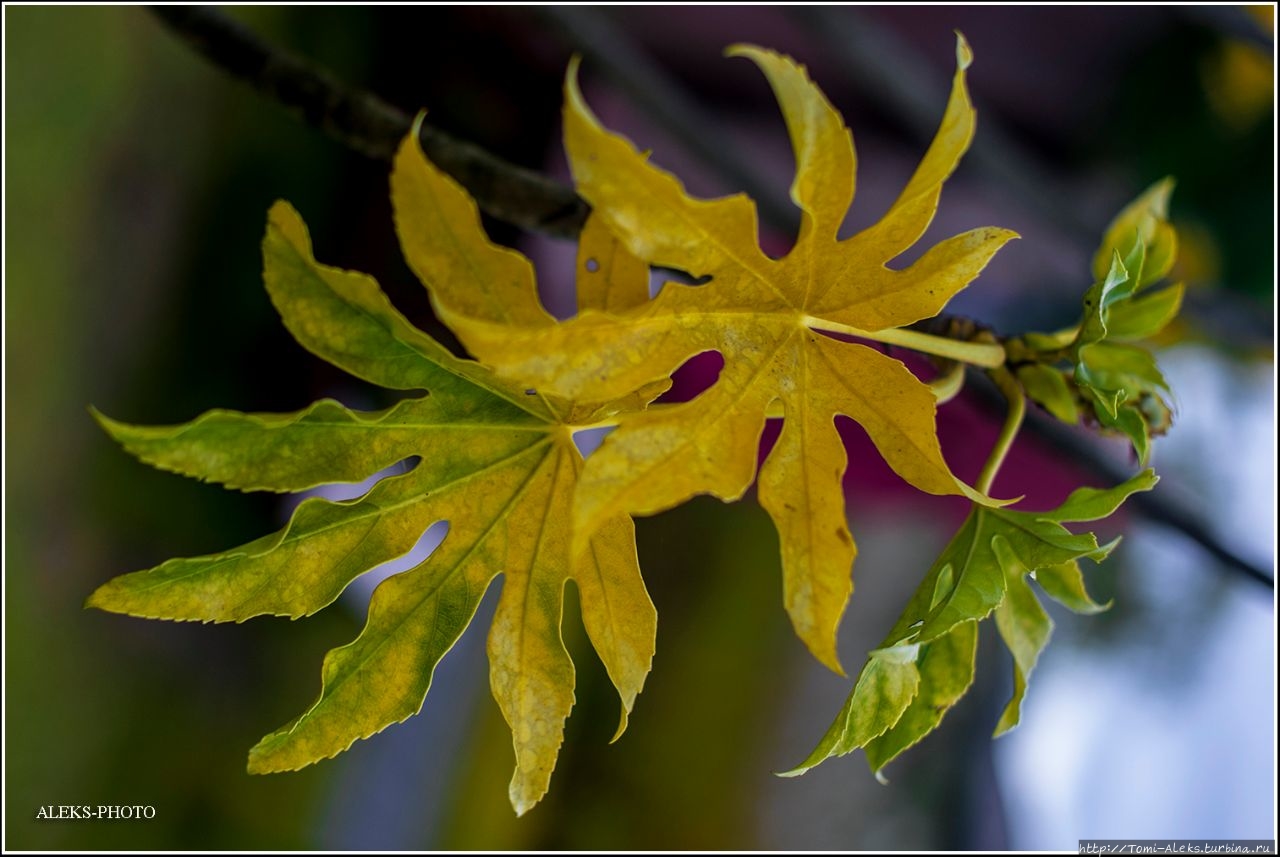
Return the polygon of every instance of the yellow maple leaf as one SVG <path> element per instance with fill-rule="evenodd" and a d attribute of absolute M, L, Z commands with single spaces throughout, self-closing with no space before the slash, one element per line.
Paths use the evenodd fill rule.
<path fill-rule="evenodd" d="M 941 188 L 971 141 L 976 119 L 964 84 L 971 53 L 961 36 L 952 91 L 938 135 L 902 194 L 878 223 L 843 241 L 836 236 L 854 194 L 855 155 L 849 130 L 800 64 L 755 46 L 733 46 L 728 54 L 752 59 L 769 78 L 787 122 L 798 166 L 790 195 L 803 212 L 799 241 L 785 258 L 771 259 L 758 247 L 756 207 L 744 194 L 709 201 L 690 198 L 676 178 L 657 168 L 627 140 L 602 128 L 581 97 L 572 65 L 566 83 L 565 144 L 579 191 L 631 252 L 651 263 L 711 278 L 705 286 L 666 285 L 655 300 L 624 308 L 589 309 L 559 325 L 522 306 L 523 328 L 457 289 L 453 272 L 414 265 L 431 290 L 437 311 L 478 359 L 531 386 L 579 398 L 610 398 L 651 385 L 700 352 L 719 351 L 726 361 L 717 383 L 691 402 L 650 410 L 627 419 L 587 462 L 575 501 L 575 544 L 581 544 L 604 521 L 619 513 L 653 514 L 702 492 L 730 501 L 741 497 L 755 477 L 758 445 L 768 414 L 785 416 L 781 435 L 759 474 L 759 499 L 781 533 L 785 605 L 798 634 L 817 658 L 839 673 L 835 631 L 852 589 L 850 571 L 856 552 L 846 521 L 841 479 L 848 460 L 833 419 L 843 413 L 863 426 L 889 465 L 910 484 L 932 494 L 962 494 L 984 503 L 994 502 L 955 478 L 943 458 L 936 435 L 936 401 L 933 392 L 901 363 L 866 345 L 835 340 L 826 331 L 945 353 L 947 343 L 898 328 L 937 314 L 1015 233 L 985 227 L 948 238 L 907 267 L 892 269 L 887 264 L 918 240 L 933 218 Z M 414 143 L 405 143 L 392 178 L 399 221 L 414 215 L 401 201 L 426 194 L 439 177 Z M 992 363 L 1004 360 L 997 346 Z"/>

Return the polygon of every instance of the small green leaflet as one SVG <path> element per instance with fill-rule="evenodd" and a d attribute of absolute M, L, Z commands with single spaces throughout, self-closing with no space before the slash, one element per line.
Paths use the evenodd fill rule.
<path fill-rule="evenodd" d="M 545 794 L 573 702 L 574 670 L 560 634 L 564 587 L 571 578 L 578 587 L 586 630 L 622 698 L 621 733 L 653 657 L 656 614 L 639 575 L 631 519 L 618 515 L 590 539 L 589 549 L 570 561 L 570 511 L 582 463 L 565 418 L 602 419 L 619 409 L 614 403 L 576 405 L 501 382 L 478 364 L 456 358 L 397 313 L 372 277 L 317 264 L 305 226 L 291 206 L 278 202 L 271 211 L 264 244 L 265 284 L 288 329 L 306 349 L 360 378 L 392 389 L 429 391 L 378 413 L 358 413 L 327 399 L 295 414 L 248 414 L 216 409 L 183 426 L 129 426 L 97 415 L 104 428 L 133 454 L 156 467 L 243 490 L 295 492 L 326 483 L 360 481 L 401 460 L 420 457 L 409 473 L 382 479 L 360 499 L 346 502 L 307 499 L 281 531 L 225 553 L 171 561 L 114 579 L 95 591 L 87 605 L 120 613 L 163 619 L 239 622 L 257 615 L 306 616 L 328 606 L 356 576 L 408 552 L 432 523 L 447 519 L 450 530 L 439 548 L 419 566 L 385 580 L 373 594 L 366 627 L 356 640 L 326 655 L 321 695 L 298 719 L 266 737 L 250 751 L 249 771 L 257 773 L 293 770 L 341 752 L 354 742 L 416 713 L 424 702 L 435 666 L 467 627 L 492 580 L 501 573 L 505 579 L 488 641 L 491 687 L 512 730 L 517 766 L 509 797 L 520 814 Z M 632 265 L 624 276 L 646 276 Z"/>
<path fill-rule="evenodd" d="M 1136 289 L 1146 288 L 1168 274 L 1174 263 L 1177 253 L 1177 233 L 1169 221 L 1169 203 L 1175 182 L 1170 176 L 1156 182 L 1118 213 L 1108 226 L 1092 264 L 1094 278 L 1100 280 L 1105 278 L 1111 266 L 1113 256 L 1117 254 L 1127 261 L 1140 244 L 1145 255 L 1145 269 L 1137 275 Z"/>
<path fill-rule="evenodd" d="M 1070 349 L 1076 387 L 1091 406 L 1100 425 L 1120 431 L 1130 439 L 1142 463 L 1147 462 L 1151 429 L 1161 432 L 1168 427 L 1170 409 L 1163 399 L 1169 388 L 1151 353 L 1144 348 L 1115 341 L 1128 333 L 1127 338 L 1142 338 L 1153 335 L 1170 322 L 1181 304 L 1182 285 L 1172 287 L 1142 299 L 1135 297 L 1147 271 L 1145 244 L 1135 241 L 1126 260 L 1122 260 L 1118 251 L 1113 251 L 1112 264 L 1106 276 L 1090 288 L 1084 299 L 1085 314 L 1080 329 Z"/>
<path fill-rule="evenodd" d="M 1147 460 L 1151 435 L 1164 433 L 1171 421 L 1171 407 L 1165 399 L 1170 389 L 1148 349 L 1127 343 L 1155 336 L 1173 320 L 1181 308 L 1184 288 L 1181 283 L 1153 291 L 1144 291 L 1165 277 L 1176 261 L 1177 235 L 1167 218 L 1172 179 L 1165 179 L 1152 186 L 1118 214 L 1108 228 L 1092 264 L 1096 280 L 1084 296 L 1082 319 L 1076 328 L 1056 334 L 1027 334 L 1022 340 L 1033 349 L 1065 357 L 1071 363 L 1071 375 L 1044 363 L 1026 363 L 1015 370 L 1027 396 L 1064 422 L 1076 423 L 1083 405 L 1103 427 L 1120 432 L 1130 440 L 1142 464 Z"/>
<path fill-rule="evenodd" d="M 1086 593 L 1078 559 L 1103 560 L 1119 541 L 1100 546 L 1092 533 L 1072 534 L 1063 524 L 1108 518 L 1130 494 L 1153 489 L 1158 479 L 1150 468 L 1110 490 L 1079 488 L 1059 508 L 1043 513 L 976 506 L 921 583 L 894 627 L 868 659 L 844 707 L 810 756 L 785 776 L 799 775 L 825 760 L 863 747 L 875 773 L 931 732 L 971 685 L 974 675 L 978 623 L 994 612 L 1000 635 L 1015 656 L 1015 692 L 996 727 L 997 736 L 1016 725 L 1028 678 L 1049 636 L 1051 623 L 1027 581 L 1032 571 L 1044 592 L 1076 612 L 1096 612 L 1106 607 L 1093 602 Z"/>

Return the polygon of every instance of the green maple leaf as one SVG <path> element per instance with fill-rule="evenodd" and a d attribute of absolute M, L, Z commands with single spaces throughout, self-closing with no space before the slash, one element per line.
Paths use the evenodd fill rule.
<path fill-rule="evenodd" d="M 215 410 L 179 427 L 134 427 L 98 416 L 105 429 L 132 453 L 153 466 L 244 490 L 295 492 L 326 483 L 360 481 L 414 455 L 420 460 L 407 474 L 384 478 L 357 501 L 304 500 L 283 530 L 222 554 L 175 560 L 107 582 L 88 599 L 89 607 L 161 619 L 238 622 L 258 615 L 307 616 L 330 604 L 355 577 L 409 551 L 431 524 L 447 519 L 449 530 L 441 545 L 419 566 L 386 579 L 372 595 L 366 627 L 355 641 L 326 655 L 321 695 L 298 719 L 266 737 L 249 752 L 250 772 L 290 771 L 339 753 L 353 743 L 419 711 L 436 665 L 468 626 L 489 584 L 500 573 L 505 579 L 488 641 L 492 690 L 513 732 L 517 766 L 509 797 L 520 814 L 544 795 L 573 702 L 574 668 L 559 634 L 566 581 L 577 584 L 587 633 L 622 698 L 621 732 L 652 661 L 656 615 L 639 575 L 631 519 L 616 515 L 590 539 L 586 551 L 570 554 L 570 509 L 583 462 L 571 438 L 572 423 L 605 418 L 641 400 L 578 404 L 514 387 L 473 362 L 458 359 L 396 312 L 372 277 L 317 264 L 303 223 L 291 206 L 278 202 L 271 212 L 264 246 L 265 284 L 288 329 L 306 349 L 360 378 L 391 389 L 428 391 L 377 413 L 358 413 L 328 399 L 294 414 L 252 414 Z M 647 284 L 644 269 L 619 251 L 582 293 L 586 302 L 638 298 Z M 589 240 L 612 247 L 597 225 Z M 480 255 L 500 252 L 488 244 L 474 249 Z M 616 279 L 626 288 L 605 288 Z"/>
<path fill-rule="evenodd" d="M 810 756 L 786 775 L 799 775 L 828 758 L 864 748 L 875 772 L 933 730 L 973 682 L 978 623 L 994 612 L 1000 633 L 1015 657 L 1015 693 L 1000 719 L 996 735 L 1016 726 L 1028 679 L 1052 626 L 1026 580 L 1032 572 L 1046 593 L 1074 610 L 1091 613 L 1103 608 L 1087 596 L 1078 562 L 1082 557 L 1101 562 L 1119 541 L 1100 546 L 1092 533 L 1073 534 L 1063 524 L 1107 518 L 1133 492 L 1151 490 L 1158 478 L 1147 470 L 1109 490 L 1083 488 L 1073 492 L 1060 507 L 1043 513 L 976 506 L 930 570 L 881 646 L 872 652 L 842 710 Z"/>

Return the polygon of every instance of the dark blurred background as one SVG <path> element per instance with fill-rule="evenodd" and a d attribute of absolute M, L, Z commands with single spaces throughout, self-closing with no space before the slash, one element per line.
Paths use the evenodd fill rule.
<path fill-rule="evenodd" d="M 484 674 L 485 611 L 440 669 L 423 714 L 302 773 L 251 778 L 244 771 L 246 749 L 315 698 L 323 653 L 359 632 L 365 604 L 350 596 L 305 622 L 262 619 L 235 626 L 175 625 L 82 610 L 84 597 L 113 575 L 246 542 L 283 523 L 289 501 L 225 491 L 145 468 L 96 431 L 86 407 L 140 424 L 182 422 L 211 407 L 289 411 L 325 395 L 370 408 L 386 399 L 301 351 L 279 323 L 260 284 L 259 242 L 270 202 L 289 198 L 308 219 L 321 260 L 373 273 L 407 316 L 440 336 L 423 292 L 401 261 L 391 224 L 386 165 L 355 155 L 208 65 L 138 7 L 5 7 L 5 844 L 12 849 L 866 849 L 1067 848 L 1083 837 L 1274 837 L 1274 593 L 1213 558 L 1176 529 L 1126 514 L 1127 543 L 1090 581 L 1118 607 L 1100 618 L 1060 616 L 1016 733 L 995 743 L 988 737 L 1010 688 L 1008 656 L 984 628 L 977 684 L 936 733 L 889 768 L 890 786 L 875 783 L 860 756 L 831 761 L 797 781 L 772 776 L 802 758 L 828 725 L 851 685 L 817 666 L 792 635 L 781 607 L 776 535 L 753 499 L 729 506 L 705 499 L 637 524 L 642 566 L 661 617 L 657 660 L 624 739 L 608 747 L 618 703 L 571 610 L 564 626 L 579 668 L 578 702 L 548 798 L 518 821 L 505 800 L 513 753 Z M 966 228 L 995 223 L 1023 234 L 952 307 L 1010 332 L 1071 324 L 1089 277 L 1089 258 L 1111 214 L 1153 181 L 1172 173 L 1189 307 L 1159 352 L 1178 399 L 1178 423 L 1153 453 L 1164 491 L 1252 565 L 1274 573 L 1274 7 L 1067 8 L 472 7 L 239 7 L 230 13 L 273 41 L 509 160 L 564 177 L 558 126 L 561 78 L 571 52 L 583 52 L 586 96 L 601 115 L 706 196 L 750 188 L 775 201 L 761 240 L 775 253 L 788 246 L 790 155 L 778 111 L 759 72 L 720 53 L 743 40 L 794 54 L 848 119 L 859 149 L 859 196 L 847 228 L 874 221 L 906 181 L 942 114 L 959 28 L 976 52 L 969 83 L 980 116 L 976 144 L 947 189 L 927 243 Z M 856 438 L 849 482 L 851 529 L 861 548 L 840 650 L 852 669 L 882 635 L 956 523 L 954 503 L 911 494 Z M 996 490 L 1052 506 L 1076 483 L 1102 484 L 1052 445 L 1022 441 Z M 969 397 L 942 410 L 943 442 L 960 476 L 973 479 L 997 422 Z M 549 306 L 572 306 L 566 267 L 573 246 L 492 223 L 493 234 L 537 259 Z M 46 804 L 149 804 L 152 821 L 38 821 Z M 1130 468 L 1119 442 L 1099 442 L 1095 453 Z"/>

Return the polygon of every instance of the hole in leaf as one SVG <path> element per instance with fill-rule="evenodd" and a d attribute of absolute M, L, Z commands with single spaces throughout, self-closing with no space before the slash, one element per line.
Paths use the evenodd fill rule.
<path fill-rule="evenodd" d="M 655 298 L 667 283 L 677 283 L 687 286 L 702 286 L 710 282 L 712 278 L 709 274 L 694 278 L 687 273 L 677 269 L 655 266 L 650 268 L 649 283 L 650 298 Z"/>
<path fill-rule="evenodd" d="M 656 401 L 663 403 L 677 403 L 691 400 L 713 386 L 718 379 L 725 363 L 723 356 L 714 350 L 694 355 L 672 373 L 672 387 Z"/>
<path fill-rule="evenodd" d="M 573 433 L 572 438 L 575 445 L 583 458 L 589 457 L 601 444 L 604 440 L 616 427 L 611 426 L 582 429 Z"/>
<path fill-rule="evenodd" d="M 584 268 L 591 273 L 597 273 L 600 269 L 599 262 L 594 258 L 588 258 L 585 262 Z"/>
<path fill-rule="evenodd" d="M 369 602 L 376 587 L 389 577 L 412 569 L 426 561 L 443 542 L 449 531 L 449 522 L 441 520 L 434 523 L 424 531 L 412 548 L 405 554 L 375 567 L 353 580 L 342 593 L 342 600 L 359 615 L 365 615 Z"/>
<path fill-rule="evenodd" d="M 377 585 L 390 576 L 411 569 L 427 559 L 443 540 L 448 531 L 448 521 L 438 521 L 431 525 L 407 552 L 372 569 L 354 579 L 342 593 L 341 598 L 345 605 L 363 617 L 366 611 L 372 594 Z M 421 456 L 411 456 L 377 472 L 360 482 L 334 483 L 322 485 L 294 496 L 290 502 L 280 507 L 290 519 L 298 507 L 305 501 L 348 504 L 357 502 L 383 480 L 402 476 L 413 470 L 421 461 Z"/>
<path fill-rule="evenodd" d="M 761 467 L 771 453 L 780 436 L 784 421 L 780 418 L 770 417 L 766 421 L 761 437 L 758 452 L 757 468 Z"/>
<path fill-rule="evenodd" d="M 403 475 L 414 469 L 421 460 L 421 456 L 410 456 L 358 482 L 328 483 L 300 493 L 289 498 L 283 507 L 284 519 L 288 519 L 302 502 L 310 498 L 316 497 L 333 502 L 351 501 L 362 497 L 383 479 Z"/>

